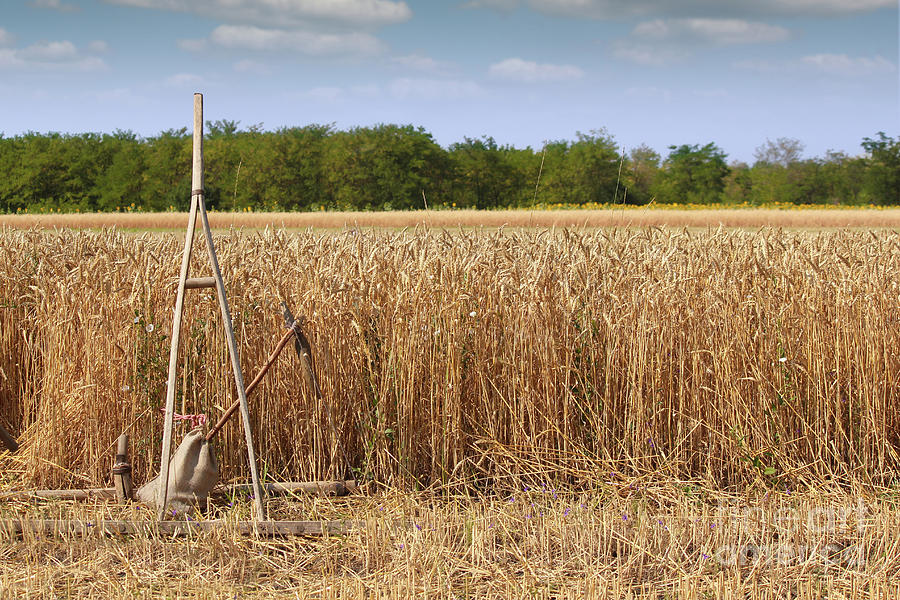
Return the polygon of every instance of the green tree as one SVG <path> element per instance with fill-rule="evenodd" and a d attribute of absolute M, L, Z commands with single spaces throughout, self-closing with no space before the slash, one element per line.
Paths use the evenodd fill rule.
<path fill-rule="evenodd" d="M 144 157 L 145 147 L 142 140 L 133 132 L 120 130 L 111 135 L 104 136 L 102 143 L 104 150 L 104 167 L 96 182 L 97 210 L 104 211 L 114 211 L 118 207 L 125 207 L 142 202 L 141 191 L 144 180 Z"/>
<path fill-rule="evenodd" d="M 802 160 L 802 155 L 805 148 L 804 144 L 797 139 L 781 137 L 774 141 L 767 139 L 765 143 L 755 149 L 754 154 L 756 161 L 756 166 L 763 165 L 776 165 L 784 167 L 788 167 Z"/>
<path fill-rule="evenodd" d="M 614 138 L 604 129 L 590 131 L 587 135 L 577 131 L 575 142 L 561 141 L 551 141 L 545 143 L 542 157 L 544 162 L 539 193 L 539 201 L 546 204 L 562 203 L 571 204 L 605 203 L 614 201 L 617 191 L 617 185 L 621 186 L 619 170 L 623 159 L 619 153 Z"/>
<path fill-rule="evenodd" d="M 209 209 L 235 210 L 238 181 L 243 163 L 243 144 L 245 136 L 239 133 L 239 121 L 218 120 L 206 123 L 206 134 L 204 144 L 204 167 L 205 191 L 204 200 Z"/>
<path fill-rule="evenodd" d="M 750 176 L 752 181 L 751 202 L 758 205 L 780 202 L 797 203 L 807 203 L 811 201 L 810 195 L 817 185 L 817 162 L 802 160 L 804 145 L 798 140 L 790 138 L 779 138 L 774 142 L 767 139 L 765 144 L 758 146 L 754 153 L 756 160 Z"/>
<path fill-rule="evenodd" d="M 621 171 L 624 159 L 620 154 L 614 138 L 604 129 L 592 130 L 587 134 L 576 132 L 576 141 L 570 146 L 567 164 L 575 194 L 576 204 L 595 203 L 601 204 L 615 201 L 617 193 L 623 193 L 624 189 L 621 184 Z"/>
<path fill-rule="evenodd" d="M 713 143 L 709 143 L 703 146 L 693 145 L 670 146 L 670 154 L 666 159 L 654 190 L 658 200 L 667 203 L 689 203 L 708 204 L 720 202 L 729 170 L 726 161 L 726 154 Z"/>
<path fill-rule="evenodd" d="M 280 208 L 286 210 L 307 210 L 324 206 L 334 206 L 333 198 L 327 193 L 324 173 L 327 148 L 334 133 L 334 124 L 321 125 L 317 124 L 304 127 L 283 128 L 272 134 L 263 134 L 259 139 L 259 149 L 252 154 L 250 169 L 242 171 L 257 182 L 253 187 L 261 194 L 254 198 L 247 197 L 244 201 L 253 206 L 264 206 L 269 209 Z"/>
<path fill-rule="evenodd" d="M 729 164 L 729 172 L 725 179 L 725 184 L 723 190 L 723 200 L 731 204 L 751 203 L 752 195 L 753 181 L 750 167 L 744 162 L 737 161 Z"/>
<path fill-rule="evenodd" d="M 510 157 L 511 148 L 499 147 L 493 138 L 486 136 L 480 139 L 464 138 L 463 142 L 451 145 L 449 149 L 449 157 L 453 170 L 452 199 L 459 207 L 471 207 L 480 209 L 516 205 L 521 201 L 525 182 L 525 173 L 517 169 Z"/>
<path fill-rule="evenodd" d="M 419 208 L 424 206 L 424 197 L 443 191 L 448 170 L 446 153 L 422 127 L 391 125 L 379 125 L 371 128 L 356 128 L 336 134 L 329 139 L 328 148 L 323 157 L 324 177 L 327 189 L 337 207 L 343 209 L 367 209 L 386 210 Z"/>
<path fill-rule="evenodd" d="M 147 140 L 144 175 L 141 187 L 141 200 L 137 205 L 149 210 L 166 210 L 172 207 L 179 210 L 187 210 L 190 205 L 191 194 L 192 140 L 185 128 L 167 130 L 157 136 Z"/>
<path fill-rule="evenodd" d="M 880 131 L 875 138 L 864 138 L 861 145 L 866 152 L 867 166 L 863 189 L 863 195 L 866 201 L 876 204 L 900 205 L 900 137 L 895 139 Z"/>
<path fill-rule="evenodd" d="M 623 203 L 632 204 L 644 204 L 653 200 L 653 189 L 660 170 L 661 157 L 657 152 L 648 146 L 642 145 L 631 150 L 624 174 L 625 190 L 623 194 Z"/>
<path fill-rule="evenodd" d="M 23 194 L 23 145 L 20 137 L 7 138 L 0 134 L 0 171 L 3 175 L 0 179 L 0 210 L 10 213 L 27 209 L 28 205 Z"/>
<path fill-rule="evenodd" d="M 861 195 L 866 166 L 865 159 L 849 156 L 845 153 L 828 150 L 821 163 L 820 175 L 822 196 L 820 201 L 832 204 L 858 204 L 862 202 Z"/>

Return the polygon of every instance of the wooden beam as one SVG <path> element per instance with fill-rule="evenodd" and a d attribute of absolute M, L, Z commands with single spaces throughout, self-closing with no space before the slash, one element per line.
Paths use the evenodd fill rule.
<path fill-rule="evenodd" d="M 0 501 L 59 500 L 81 501 L 94 500 L 117 500 L 117 489 L 113 488 L 42 490 L 32 490 L 9 492 L 0 492 Z M 270 482 L 265 485 L 266 493 L 271 494 L 313 494 L 325 496 L 343 496 L 356 493 L 357 485 L 354 479 L 344 481 L 298 482 Z M 211 495 L 223 495 L 227 493 L 252 493 L 253 488 L 252 484 L 239 484 L 223 488 L 217 488 L 212 491 Z"/>
<path fill-rule="evenodd" d="M 218 520 L 202 521 L 154 521 L 108 520 L 91 521 L 57 520 L 5 519 L 0 521 L 0 537 L 12 537 L 26 534 L 64 536 L 113 536 L 142 534 L 146 535 L 157 534 L 169 536 L 184 536 L 213 531 L 221 529 L 239 534 L 266 537 L 288 536 L 292 535 L 305 536 L 340 535 L 361 527 L 361 523 L 350 521 L 267 521 L 263 522 Z"/>
<path fill-rule="evenodd" d="M 0 501 L 24 501 L 41 499 L 52 500 L 68 500 L 83 501 L 95 499 L 102 500 L 111 500 L 116 499 L 116 488 L 101 488 L 97 489 L 86 489 L 32 490 L 8 492 L 0 492 Z"/>
<path fill-rule="evenodd" d="M 328 496 L 345 496 L 357 492 L 356 480 L 347 480 L 345 481 L 299 482 L 270 482 L 265 484 L 264 488 L 268 494 L 286 494 L 301 493 Z M 217 490 L 212 493 L 221 493 L 228 491 L 232 493 L 239 492 L 249 493 L 253 491 L 252 484 L 238 484 L 221 491 Z"/>
<path fill-rule="evenodd" d="M 200 278 L 192 278 L 186 279 L 184 287 L 187 289 L 216 288 L 216 281 L 214 277 L 202 277 Z"/>

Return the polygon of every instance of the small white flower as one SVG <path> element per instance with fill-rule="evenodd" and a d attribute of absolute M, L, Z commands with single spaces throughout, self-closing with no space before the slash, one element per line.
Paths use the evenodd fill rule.
<path fill-rule="evenodd" d="M 148 333 L 152 333 L 154 330 L 154 324 L 150 323 L 152 324 L 148 324 L 145 328 L 145 331 Z"/>
<path fill-rule="evenodd" d="M 469 316 L 473 318 L 477 315 L 476 311 L 473 311 L 469 313 Z"/>
<path fill-rule="evenodd" d="M 779 360 L 780 363 L 784 363 L 788 360 L 787 359 L 786 357 L 783 357 L 779 358 Z"/>
<path fill-rule="evenodd" d="M 125 384 L 122 388 L 122 390 L 126 392 L 130 391 L 130 386 L 126 385 Z"/>
<path fill-rule="evenodd" d="M 136 316 L 133 321 L 134 325 L 135 324 L 139 323 L 140 319 L 140 317 L 138 316 Z"/>
<path fill-rule="evenodd" d="M 439 335 L 441 331 L 440 329 L 436 329 L 434 333 L 435 336 Z"/>

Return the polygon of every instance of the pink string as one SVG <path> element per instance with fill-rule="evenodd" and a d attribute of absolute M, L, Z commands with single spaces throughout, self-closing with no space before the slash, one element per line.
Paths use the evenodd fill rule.
<path fill-rule="evenodd" d="M 193 428 L 199 428 L 206 424 L 208 419 L 207 415 L 203 413 L 197 414 L 184 414 L 174 413 L 173 416 L 174 421 L 191 421 Z M 166 409 L 162 408 L 159 411 L 164 414 Z"/>

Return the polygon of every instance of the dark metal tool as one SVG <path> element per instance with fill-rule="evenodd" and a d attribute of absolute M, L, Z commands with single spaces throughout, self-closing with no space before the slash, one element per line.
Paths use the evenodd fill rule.
<path fill-rule="evenodd" d="M 0 425 L 0 440 L 7 449 L 11 452 L 15 452 L 18 450 L 19 446 L 15 439 Z"/>

